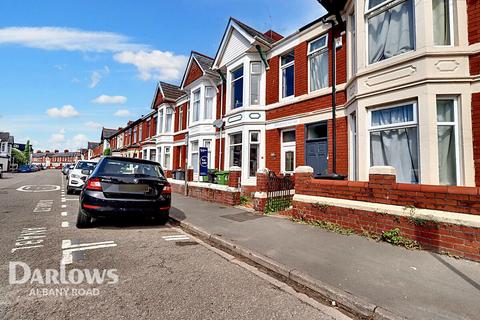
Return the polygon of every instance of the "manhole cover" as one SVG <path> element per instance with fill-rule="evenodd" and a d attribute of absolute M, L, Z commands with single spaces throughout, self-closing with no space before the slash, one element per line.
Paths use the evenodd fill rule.
<path fill-rule="evenodd" d="M 247 213 L 242 213 L 244 212 L 241 213 L 225 215 L 220 216 L 220 217 L 238 222 L 243 222 L 256 219 L 263 218 L 263 216 L 255 215 Z"/>

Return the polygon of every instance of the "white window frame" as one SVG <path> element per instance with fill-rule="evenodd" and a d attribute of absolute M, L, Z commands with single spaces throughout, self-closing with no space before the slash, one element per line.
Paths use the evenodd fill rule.
<path fill-rule="evenodd" d="M 415 0 L 386 0 L 380 4 L 370 9 L 368 9 L 369 0 L 365 0 L 365 11 L 364 15 L 365 31 L 365 41 L 366 45 L 365 50 L 365 58 L 367 66 L 374 65 L 393 58 L 416 51 L 416 21 Z M 369 58 L 369 35 L 368 33 L 369 19 L 386 11 L 402 3 L 408 1 L 412 1 L 413 19 L 413 46 L 412 50 L 393 56 L 390 58 L 375 62 L 370 63 Z"/>
<path fill-rule="evenodd" d="M 453 47 L 455 44 L 455 34 L 454 21 L 455 23 L 454 16 L 454 1 L 452 0 L 446 0 L 450 3 L 448 3 L 449 11 L 449 23 L 450 29 L 449 27 L 450 37 L 450 44 L 444 45 L 439 45 L 435 44 L 434 30 L 432 30 L 432 33 L 433 45 L 437 47 Z M 432 7 L 432 17 L 433 15 L 433 5 Z"/>
<path fill-rule="evenodd" d="M 192 117 L 191 122 L 192 124 L 195 123 L 199 122 L 201 118 L 200 116 L 201 108 L 201 88 L 199 88 L 192 92 Z M 198 92 L 198 98 L 196 101 L 195 96 Z M 198 103 L 198 109 L 196 109 L 196 103 Z M 195 115 L 197 115 L 197 119 L 195 119 Z"/>
<path fill-rule="evenodd" d="M 180 106 L 178 111 L 179 116 L 178 117 L 178 131 L 184 130 L 183 129 L 183 108 L 184 107 Z"/>
<path fill-rule="evenodd" d="M 292 49 L 284 53 L 279 56 L 279 86 L 280 84 L 279 92 L 280 100 L 285 100 L 290 99 L 295 96 L 295 52 L 293 48 Z M 283 97 L 283 70 L 293 65 L 294 71 L 294 84 L 293 93 L 292 95 Z M 282 57 L 287 55 L 291 53 L 292 51 L 294 54 L 294 60 L 284 65 L 282 65 Z"/>
<path fill-rule="evenodd" d="M 208 168 L 213 168 L 212 165 L 212 139 L 204 139 L 203 142 L 203 147 L 207 148 L 208 158 Z"/>
<path fill-rule="evenodd" d="M 158 122 L 158 126 L 157 130 L 159 134 L 163 133 L 164 129 L 164 109 L 162 108 L 160 109 L 159 110 Z"/>
<path fill-rule="evenodd" d="M 248 144 L 248 176 L 251 177 L 255 177 L 256 175 L 256 171 L 257 171 L 260 166 L 260 155 L 261 149 L 260 151 L 261 131 L 259 130 L 250 130 L 248 133 L 248 139 L 249 137 Z M 257 170 L 255 170 L 255 172 L 251 173 L 250 170 L 251 150 L 251 146 L 256 144 L 257 148 Z M 257 141 L 253 141 L 252 138 L 252 134 L 254 133 L 258 134 L 257 135 Z"/>
<path fill-rule="evenodd" d="M 348 15 L 349 19 L 350 28 L 349 37 L 349 50 L 350 56 L 348 60 L 350 65 L 349 72 L 349 78 L 353 78 L 356 74 L 357 70 L 357 28 L 356 23 L 357 19 L 357 15 L 355 10 L 354 10 Z"/>
<path fill-rule="evenodd" d="M 165 110 L 165 131 L 166 133 L 170 133 L 173 132 L 174 114 L 174 109 L 171 107 L 166 107 Z M 170 123 L 170 127 L 168 127 L 168 119 L 169 115 L 171 118 Z"/>
<path fill-rule="evenodd" d="M 205 86 L 204 91 L 205 92 L 204 97 L 203 118 L 202 116 L 203 120 L 212 120 L 214 111 L 215 103 L 216 90 L 214 86 Z M 211 98 L 211 108 L 210 113 L 211 114 L 207 115 L 207 100 Z M 212 94 L 210 97 L 208 94 L 209 90 L 211 90 Z"/>
<path fill-rule="evenodd" d="M 261 93 L 262 83 L 261 85 L 262 79 L 262 62 L 260 61 L 251 61 L 250 64 L 250 76 L 249 83 L 250 87 L 249 94 L 249 105 L 252 106 L 256 106 L 261 105 Z M 253 103 L 252 100 L 252 91 L 253 85 L 252 83 L 253 75 L 257 75 L 258 77 L 258 103 Z M 260 70 L 258 73 L 254 73 L 253 68 L 253 64 L 257 64 L 260 66 Z"/>
<path fill-rule="evenodd" d="M 284 129 L 280 131 L 281 138 L 280 136 L 281 142 L 281 170 L 279 170 L 283 173 L 292 173 L 295 171 L 296 165 L 296 132 L 295 128 L 287 128 L 289 129 Z M 293 164 L 293 169 L 294 170 L 290 171 L 285 170 L 286 160 L 286 152 L 293 152 L 294 157 L 293 158 L 294 163 Z M 283 136 L 284 132 L 288 132 L 291 131 L 295 132 L 295 141 L 289 142 L 284 142 L 283 140 Z"/>
<path fill-rule="evenodd" d="M 156 161 L 157 159 L 156 163 L 157 161 L 161 166 L 162 162 L 162 154 L 163 148 L 161 147 L 157 147 L 157 152 L 156 156 L 157 158 Z"/>
<path fill-rule="evenodd" d="M 164 152 L 163 159 L 164 165 L 163 167 L 168 170 L 171 169 L 171 161 L 172 157 L 171 146 L 164 146 L 163 151 Z M 168 154 L 168 158 L 167 160 L 167 156 Z M 168 164 L 167 162 L 168 159 Z M 167 151 L 168 149 L 168 153 Z"/>
<path fill-rule="evenodd" d="M 200 145 L 199 140 L 195 140 L 190 142 L 190 155 L 189 160 L 190 158 L 190 164 L 193 168 L 194 172 L 194 174 L 198 174 L 199 172 L 199 149 Z M 195 165 L 193 162 L 193 155 L 196 154 L 197 156 L 197 162 Z M 196 145 L 196 150 L 195 152 L 193 146 Z"/>
<path fill-rule="evenodd" d="M 456 172 L 456 185 L 462 185 L 463 183 L 462 174 L 461 176 L 462 166 L 460 148 L 460 142 L 459 117 L 458 101 L 459 97 L 457 96 L 446 95 L 444 96 L 440 95 L 436 97 L 436 104 L 440 100 L 449 100 L 453 101 L 454 111 L 454 122 L 439 122 L 436 119 L 437 135 L 438 133 L 438 126 L 444 125 L 445 126 L 454 126 L 455 142 L 455 150 Z M 439 175 L 438 169 L 437 174 Z M 437 144 L 437 149 L 439 148 Z M 438 149 L 437 153 L 438 154 Z"/>
<path fill-rule="evenodd" d="M 230 73 L 230 109 L 233 110 L 237 109 L 242 108 L 245 106 L 245 81 L 244 83 L 245 75 L 245 69 L 244 64 L 241 64 L 231 70 Z M 243 92 L 242 101 L 242 105 L 236 108 L 235 109 L 234 96 L 234 91 L 233 86 L 235 82 L 241 80 L 242 80 L 242 94 Z M 235 79 L 233 77 L 234 72 L 240 69 L 241 67 L 243 70 L 242 76 L 239 77 Z"/>
<path fill-rule="evenodd" d="M 234 166 L 233 161 L 233 157 L 231 157 L 231 149 L 236 146 L 241 146 L 242 152 L 240 158 L 242 166 L 244 165 L 243 154 L 243 143 L 244 139 L 242 131 L 237 131 L 239 132 L 234 132 L 229 134 L 228 137 L 229 148 L 228 149 L 229 163 L 229 167 L 230 167 Z M 242 139 L 240 143 L 234 144 L 232 144 L 232 136 L 234 136 L 235 135 L 240 135 Z"/>
<path fill-rule="evenodd" d="M 371 156 L 370 143 L 371 145 L 370 136 L 370 132 L 382 131 L 390 129 L 395 129 L 415 127 L 417 128 L 417 132 L 418 174 L 418 184 L 422 184 L 421 165 L 421 156 L 422 158 L 421 149 L 420 130 L 418 120 L 418 102 L 415 100 L 408 100 L 396 103 L 381 107 L 372 107 L 368 109 L 367 114 L 367 146 L 366 146 L 368 158 L 367 165 L 367 170 L 371 165 Z M 408 122 L 399 123 L 399 124 L 384 125 L 376 126 L 372 127 L 371 123 L 372 119 L 372 112 L 375 111 L 403 106 L 412 104 L 413 108 L 413 120 Z M 358 130 L 357 133 L 358 136 Z"/>
<path fill-rule="evenodd" d="M 307 51 L 308 71 L 307 69 L 308 75 L 308 91 L 309 93 L 318 91 L 329 87 L 329 74 L 330 61 L 328 61 L 327 74 L 327 86 L 325 87 L 314 90 L 312 90 L 311 85 L 311 57 L 322 54 L 326 53 L 327 55 L 327 59 L 329 59 L 328 54 L 328 33 L 326 33 L 308 42 L 307 47 Z M 312 51 L 310 51 L 310 44 L 316 41 L 322 39 L 320 38 L 325 38 L 325 45 Z"/>

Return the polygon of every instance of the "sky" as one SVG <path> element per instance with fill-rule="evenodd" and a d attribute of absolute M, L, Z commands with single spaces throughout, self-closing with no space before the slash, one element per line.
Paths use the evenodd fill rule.
<path fill-rule="evenodd" d="M 196 50 L 214 58 L 230 15 L 261 31 L 272 29 L 285 36 L 324 14 L 324 10 L 316 0 L 177 0 L 173 1 L 155 0 L 115 0 L 41 0 L 1 0 L 0 5 L 0 131 L 9 131 L 19 144 L 30 140 L 36 150 L 73 150 L 86 146 L 87 141 L 99 141 L 102 127 L 117 128 L 149 112 L 157 82 L 161 80 L 179 85 L 191 50 Z"/>

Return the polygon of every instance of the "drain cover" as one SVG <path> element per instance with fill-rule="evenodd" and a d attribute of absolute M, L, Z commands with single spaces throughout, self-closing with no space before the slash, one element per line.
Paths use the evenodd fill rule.
<path fill-rule="evenodd" d="M 256 219 L 263 218 L 263 216 L 250 214 L 245 212 L 246 213 L 242 212 L 240 213 L 225 215 L 220 216 L 220 217 L 238 222 L 243 222 Z"/>

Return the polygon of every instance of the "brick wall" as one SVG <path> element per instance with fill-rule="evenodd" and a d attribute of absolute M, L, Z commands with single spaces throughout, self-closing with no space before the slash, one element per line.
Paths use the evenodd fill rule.
<path fill-rule="evenodd" d="M 188 85 L 199 78 L 203 75 L 203 72 L 200 67 L 195 60 L 192 60 L 192 63 L 189 70 L 184 83 L 184 87 Z"/>
<path fill-rule="evenodd" d="M 480 1 L 476 0 L 467 0 L 467 5 L 468 27 L 468 34 L 469 44 L 472 44 L 480 42 Z"/>
<path fill-rule="evenodd" d="M 231 206 L 240 205 L 240 192 L 230 192 L 219 190 L 199 187 L 189 186 L 189 196 L 202 200 L 207 201 L 214 202 Z"/>
<path fill-rule="evenodd" d="M 295 72 L 294 82 L 295 96 L 299 96 L 308 93 L 308 65 L 307 48 L 308 42 L 303 42 L 298 45 L 294 48 L 295 58 L 295 62 L 294 66 Z"/>
<path fill-rule="evenodd" d="M 295 152 L 296 158 L 296 166 L 303 166 L 305 162 L 305 147 L 304 143 L 305 139 L 305 127 L 303 124 L 299 125 L 295 126 L 296 132 L 296 154 Z"/>
<path fill-rule="evenodd" d="M 215 147 L 216 152 L 215 157 L 215 168 L 222 170 L 224 169 L 225 146 L 225 138 L 217 138 L 215 141 L 216 144 Z M 222 151 L 221 160 L 220 157 L 220 150 L 223 150 Z M 220 140 L 221 142 L 222 148 L 220 149 Z"/>
<path fill-rule="evenodd" d="M 472 93 L 472 107 L 471 105 L 472 112 L 472 125 L 473 147 L 473 153 L 475 172 L 475 185 L 480 187 L 480 93 Z"/>
<path fill-rule="evenodd" d="M 475 54 L 477 55 L 472 55 L 469 57 L 470 73 L 472 75 L 479 75 L 480 73 L 480 54 Z"/>
<path fill-rule="evenodd" d="M 270 68 L 266 73 L 266 104 L 272 104 L 278 102 L 279 98 L 279 57 L 275 56 L 268 61 Z"/>
<path fill-rule="evenodd" d="M 336 142 L 336 158 L 337 174 L 348 175 L 348 124 L 347 117 L 342 117 L 337 119 L 336 128 L 337 133 L 336 134 L 337 137 Z M 328 152 L 329 156 L 328 161 L 328 168 L 329 172 L 332 172 L 333 166 L 333 141 L 332 120 L 328 120 Z"/>
<path fill-rule="evenodd" d="M 412 206 L 419 208 L 438 210 L 460 213 L 480 215 L 480 188 L 474 187 L 441 186 L 435 185 L 423 185 L 396 183 L 394 176 L 378 175 L 370 175 L 369 182 L 324 180 L 312 179 L 302 174 L 296 173 L 296 186 L 295 193 L 305 195 L 318 196 L 380 203 L 404 206 Z"/>

